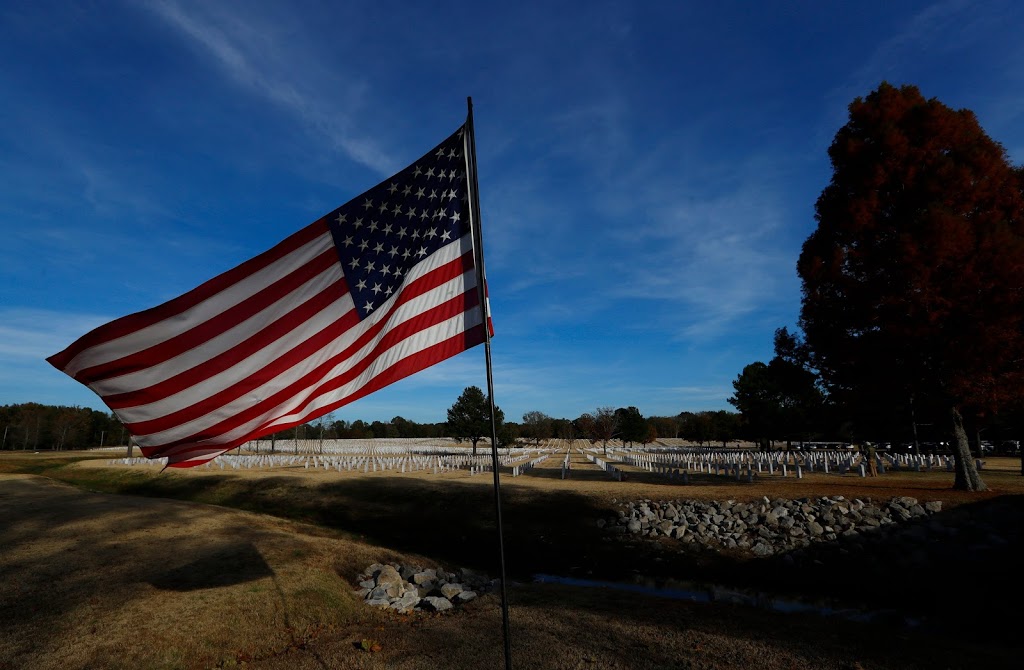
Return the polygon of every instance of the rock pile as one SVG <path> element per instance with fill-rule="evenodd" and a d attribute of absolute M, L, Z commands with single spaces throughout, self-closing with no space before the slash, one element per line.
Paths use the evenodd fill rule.
<path fill-rule="evenodd" d="M 409 566 L 375 563 L 367 568 L 359 577 L 359 588 L 357 592 L 363 597 L 368 605 L 395 610 L 403 614 L 414 611 L 443 612 L 470 601 L 489 590 L 494 585 L 487 577 L 463 568 L 455 573 L 437 569 L 425 569 Z"/>
<path fill-rule="evenodd" d="M 666 537 L 697 546 L 747 551 L 761 558 L 806 547 L 816 542 L 827 542 L 854 536 L 941 512 L 941 501 L 920 503 L 912 497 L 898 497 L 881 504 L 835 496 L 815 499 L 768 499 L 747 503 L 731 501 L 672 501 L 654 502 L 647 500 L 622 503 L 616 517 L 598 519 L 597 525 L 610 534 L 624 536 L 631 534 L 652 538 Z"/>

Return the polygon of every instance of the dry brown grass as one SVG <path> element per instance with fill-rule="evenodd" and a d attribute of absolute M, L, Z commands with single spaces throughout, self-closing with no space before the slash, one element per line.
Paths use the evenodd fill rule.
<path fill-rule="evenodd" d="M 242 663 L 259 668 L 501 668 L 500 612 L 495 596 L 484 597 L 452 616 L 397 616 L 363 607 L 352 591 L 352 580 L 368 563 L 391 560 L 488 569 L 493 552 L 490 476 L 337 473 L 195 470 L 157 475 L 155 470 L 111 469 L 97 461 L 40 470 L 87 487 L 197 499 L 277 513 L 314 524 L 192 502 L 91 492 L 38 476 L 0 473 L 0 670 L 94 668 L 208 668 Z M 522 584 L 512 587 L 513 657 L 517 668 L 926 668 L 1015 667 L 1016 640 L 985 641 L 892 630 L 811 615 L 785 615 L 742 607 L 698 604 L 605 591 Z M 593 522 L 617 500 L 690 498 L 737 499 L 839 495 L 885 499 L 897 495 L 944 501 L 951 507 L 1024 494 L 1019 461 L 990 459 L 984 476 L 992 491 L 976 495 L 951 491 L 949 472 L 890 474 L 874 479 L 817 475 L 749 484 L 719 479 L 682 487 L 636 470 L 621 484 L 579 459 L 569 481 L 557 479 L 559 459 L 551 459 L 529 475 L 502 479 L 510 571 L 525 577 L 539 566 L 552 565 L 551 572 L 603 575 L 640 563 L 682 577 L 712 559 L 605 542 Z M 29 468 L 25 456 L 0 456 L 0 472 Z M 378 654 L 356 649 L 364 637 L 381 642 Z M 994 587 L 1010 575 L 986 575 Z M 940 597 L 948 587 L 936 581 L 934 591 Z"/>

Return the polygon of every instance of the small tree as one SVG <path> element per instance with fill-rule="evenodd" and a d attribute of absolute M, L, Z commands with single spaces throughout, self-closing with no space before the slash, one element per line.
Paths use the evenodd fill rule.
<path fill-rule="evenodd" d="M 498 446 L 502 448 L 510 448 L 515 446 L 519 439 L 520 435 L 520 429 L 515 423 L 503 423 L 499 429 L 497 434 L 498 442 Z"/>
<path fill-rule="evenodd" d="M 618 435 L 619 427 L 619 419 L 614 409 L 610 407 L 599 407 L 592 416 L 591 434 L 594 440 L 602 443 L 605 457 L 607 454 L 607 446 L 609 441 Z"/>
<path fill-rule="evenodd" d="M 747 365 L 733 383 L 735 394 L 727 400 L 740 411 L 749 437 L 758 441 L 772 442 L 776 439 L 785 438 L 789 447 L 792 438 L 805 438 L 812 430 L 814 423 L 820 420 L 824 398 L 817 386 L 816 376 L 808 367 L 803 344 L 785 328 L 775 331 L 775 356 L 767 365 L 759 361 Z"/>
<path fill-rule="evenodd" d="M 679 436 L 680 427 L 680 420 L 676 417 L 651 417 L 647 420 L 656 430 L 659 437 L 666 438 L 675 438 Z"/>
<path fill-rule="evenodd" d="M 685 439 L 703 446 L 705 441 L 710 442 L 715 436 L 713 421 L 709 412 L 692 413 L 690 412 L 684 412 L 679 415 L 681 426 L 680 434 Z"/>
<path fill-rule="evenodd" d="M 620 408 L 615 411 L 616 419 L 618 426 L 618 434 L 622 441 L 628 443 L 643 442 L 647 435 L 648 429 L 647 421 L 636 407 L 631 406 L 627 408 Z"/>
<path fill-rule="evenodd" d="M 549 439 L 552 435 L 552 418 L 540 411 L 530 411 L 523 414 L 523 421 L 521 433 L 524 438 L 531 440 L 537 445 L 543 440 Z"/>
<path fill-rule="evenodd" d="M 553 429 L 556 436 L 561 439 L 569 441 L 571 443 L 577 437 L 577 428 L 575 422 L 565 419 L 558 419 L 553 421 Z"/>
<path fill-rule="evenodd" d="M 491 435 L 490 406 L 490 400 L 479 387 L 473 386 L 466 388 L 447 413 L 447 430 L 452 437 L 472 441 L 473 456 L 477 454 L 477 445 L 480 439 Z M 500 431 L 504 418 L 503 412 L 495 405 L 495 414 L 496 428 Z"/>

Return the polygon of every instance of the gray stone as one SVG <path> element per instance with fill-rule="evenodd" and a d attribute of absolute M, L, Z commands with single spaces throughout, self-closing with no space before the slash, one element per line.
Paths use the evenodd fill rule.
<path fill-rule="evenodd" d="M 390 608 L 398 611 L 401 613 L 406 613 L 411 611 L 420 603 L 420 598 L 413 592 L 408 592 L 390 604 Z"/>
<path fill-rule="evenodd" d="M 455 596 L 455 600 L 457 604 L 463 604 L 477 598 L 478 594 L 473 591 L 463 591 Z"/>
<path fill-rule="evenodd" d="M 899 520 L 904 521 L 909 520 L 912 516 L 910 511 L 902 507 L 896 506 L 891 508 L 894 514 Z"/>
<path fill-rule="evenodd" d="M 386 598 L 374 598 L 366 601 L 366 605 L 377 607 L 389 607 L 391 603 L 390 599 Z"/>
<path fill-rule="evenodd" d="M 631 519 L 627 524 L 626 528 L 629 532 L 634 533 L 639 533 L 642 527 L 640 521 L 635 519 Z"/>
<path fill-rule="evenodd" d="M 435 596 L 427 596 L 429 597 L 422 598 L 419 604 L 421 608 L 431 611 L 442 612 L 453 608 L 453 605 L 447 598 Z"/>
<path fill-rule="evenodd" d="M 464 590 L 463 585 L 454 583 L 448 583 L 441 586 L 440 591 L 442 596 L 450 600 L 460 593 Z"/>
<path fill-rule="evenodd" d="M 376 585 L 378 588 L 383 587 L 390 597 L 398 597 L 404 581 L 398 571 L 390 565 L 386 565 L 378 573 L 376 579 Z"/>
<path fill-rule="evenodd" d="M 436 571 L 432 569 L 428 569 L 413 575 L 410 581 L 417 585 L 422 585 L 429 582 L 432 583 L 436 581 L 437 577 Z"/>

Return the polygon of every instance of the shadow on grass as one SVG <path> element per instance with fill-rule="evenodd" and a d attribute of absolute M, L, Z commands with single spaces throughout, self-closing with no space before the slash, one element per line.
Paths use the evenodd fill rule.
<path fill-rule="evenodd" d="M 239 478 L 228 474 L 199 477 L 149 476 L 123 481 L 112 486 L 93 481 L 92 485 L 122 493 L 173 498 L 222 505 L 297 520 L 340 531 L 356 538 L 405 553 L 426 555 L 448 568 L 467 567 L 496 576 L 498 570 L 493 488 L 476 482 L 376 476 L 315 485 L 299 485 L 290 477 Z M 506 566 L 509 578 L 529 581 L 536 573 L 563 574 L 605 579 L 621 579 L 652 570 L 658 575 L 667 576 L 692 569 L 694 556 L 670 551 L 658 543 L 612 541 L 598 530 L 596 521 L 617 513 L 593 498 L 567 490 L 542 490 L 508 483 L 501 488 Z M 719 564 L 735 565 L 729 557 L 716 557 Z"/>
<path fill-rule="evenodd" d="M 235 585 L 274 576 L 273 571 L 256 548 L 249 541 L 206 549 L 199 558 L 188 563 L 154 576 L 148 580 L 151 585 L 161 590 L 176 591 L 189 591 Z"/>

